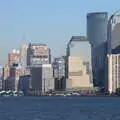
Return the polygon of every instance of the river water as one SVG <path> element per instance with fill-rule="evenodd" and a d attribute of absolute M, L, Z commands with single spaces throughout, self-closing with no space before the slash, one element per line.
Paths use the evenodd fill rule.
<path fill-rule="evenodd" d="M 0 120 L 120 120 L 120 98 L 118 97 L 0 97 Z"/>

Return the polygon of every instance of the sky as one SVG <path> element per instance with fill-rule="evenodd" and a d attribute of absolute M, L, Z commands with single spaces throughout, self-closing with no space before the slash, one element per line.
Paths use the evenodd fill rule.
<path fill-rule="evenodd" d="M 70 39 L 72 35 L 86 35 L 86 14 L 90 12 L 99 12 L 104 11 L 109 13 L 109 15 L 113 14 L 114 12 L 120 8 L 120 0 L 0 0 L 0 64 L 4 65 L 3 64 L 7 63 L 8 52 L 9 53 L 14 48 L 19 49 L 21 44 L 25 44 L 24 43 L 28 44 L 30 41 L 34 43 L 46 43 L 51 48 L 52 54 L 53 57 L 57 57 L 65 54 L 66 45 Z"/>

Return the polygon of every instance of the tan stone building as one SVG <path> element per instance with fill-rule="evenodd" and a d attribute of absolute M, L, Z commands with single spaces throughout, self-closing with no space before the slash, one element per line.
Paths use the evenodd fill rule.
<path fill-rule="evenodd" d="M 90 82 L 90 76 L 87 71 L 87 67 L 84 61 L 78 56 L 69 56 L 68 59 L 68 72 L 67 87 L 68 89 L 75 88 L 87 88 L 92 87 L 92 84 Z"/>

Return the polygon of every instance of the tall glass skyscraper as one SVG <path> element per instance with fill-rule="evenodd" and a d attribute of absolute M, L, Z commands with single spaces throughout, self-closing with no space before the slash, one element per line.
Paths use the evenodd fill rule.
<path fill-rule="evenodd" d="M 107 28 L 108 18 L 108 14 L 105 12 L 97 12 L 93 13 L 88 13 L 87 16 L 87 34 L 89 42 L 90 42 L 91 46 L 92 66 L 93 78 L 93 82 L 95 86 L 104 87 L 105 81 L 105 76 L 104 78 L 105 70 L 105 54 L 107 50 L 106 48 L 107 34 Z"/>

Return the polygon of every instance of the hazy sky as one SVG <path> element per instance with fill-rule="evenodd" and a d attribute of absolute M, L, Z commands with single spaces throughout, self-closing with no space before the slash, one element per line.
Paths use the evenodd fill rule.
<path fill-rule="evenodd" d="M 32 42 L 41 43 L 47 43 L 52 50 L 52 55 L 55 56 L 64 55 L 66 44 L 68 42 L 72 35 L 86 35 L 86 14 L 89 12 L 103 11 L 107 11 L 110 14 L 116 11 L 120 6 L 120 0 L 0 0 L 0 53 L 0 63 L 3 64 L 7 62 L 7 56 L 8 52 L 10 52 L 12 48 L 16 48 L 19 49 L 19 48 L 22 43 L 27 43 L 31 40 Z"/>

